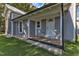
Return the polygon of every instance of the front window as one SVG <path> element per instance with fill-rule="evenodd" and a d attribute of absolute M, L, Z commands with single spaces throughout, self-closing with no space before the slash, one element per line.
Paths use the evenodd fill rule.
<path fill-rule="evenodd" d="M 77 17 L 79 17 L 79 7 L 77 7 Z"/>
<path fill-rule="evenodd" d="M 37 28 L 40 28 L 40 22 L 38 20 L 37 24 Z"/>
<path fill-rule="evenodd" d="M 20 22 L 20 32 L 22 32 L 22 22 Z"/>

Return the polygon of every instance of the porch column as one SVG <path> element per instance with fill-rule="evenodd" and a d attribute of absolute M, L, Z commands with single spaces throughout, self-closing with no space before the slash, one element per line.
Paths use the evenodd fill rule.
<path fill-rule="evenodd" d="M 6 18 L 5 23 L 5 35 L 8 35 L 8 20 Z"/>
<path fill-rule="evenodd" d="M 28 18 L 28 38 L 30 38 L 30 20 Z"/>
<path fill-rule="evenodd" d="M 76 26 L 77 22 L 76 24 L 76 18 L 75 13 L 76 15 L 75 11 L 76 13 L 76 5 L 77 4 L 73 3 L 73 17 L 74 21 L 73 19 L 74 25 L 74 34 L 73 43 L 75 41 L 76 43 L 76 37 L 77 39 L 76 34 Z"/>
<path fill-rule="evenodd" d="M 9 33 L 9 27 L 10 15 L 11 11 L 9 11 L 8 10 L 7 15 L 5 18 L 5 35 L 8 35 Z"/>
<path fill-rule="evenodd" d="M 63 51 L 64 49 L 64 16 L 63 7 L 63 3 L 61 3 L 60 6 L 60 38 Z"/>

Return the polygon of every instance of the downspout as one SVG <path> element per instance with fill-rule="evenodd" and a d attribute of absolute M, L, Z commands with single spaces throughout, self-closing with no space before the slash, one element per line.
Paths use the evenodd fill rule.
<path fill-rule="evenodd" d="M 62 18 L 61 16 L 62 23 L 61 21 L 62 25 L 62 34 L 61 38 L 62 42 L 62 54 L 64 50 L 64 8 L 63 10 L 64 6 L 63 8 L 63 3 L 61 3 L 61 14 Z"/>

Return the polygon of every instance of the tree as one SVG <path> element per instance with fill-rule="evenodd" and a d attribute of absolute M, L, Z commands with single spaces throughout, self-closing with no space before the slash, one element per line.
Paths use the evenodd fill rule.
<path fill-rule="evenodd" d="M 12 3 L 9 5 L 11 5 L 21 10 L 28 12 L 33 10 L 36 9 L 34 6 L 33 7 L 31 3 Z"/>
<path fill-rule="evenodd" d="M 3 30 L 4 26 L 4 16 L 3 18 L 2 14 L 4 11 L 4 4 L 0 4 L 0 31 L 5 31 Z"/>

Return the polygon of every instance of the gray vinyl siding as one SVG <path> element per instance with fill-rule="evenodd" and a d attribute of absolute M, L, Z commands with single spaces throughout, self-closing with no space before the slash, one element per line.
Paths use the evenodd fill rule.
<path fill-rule="evenodd" d="M 14 23 L 13 21 L 13 35 L 16 36 L 20 36 L 21 37 L 24 33 L 19 31 L 19 21 L 15 21 Z"/>
<path fill-rule="evenodd" d="M 19 31 L 18 24 L 18 20 L 16 23 L 16 35 L 19 35 Z"/>
<path fill-rule="evenodd" d="M 69 11 L 66 11 L 64 15 L 64 39 L 72 41 L 73 37 L 74 28 L 73 23 L 73 21 L 71 20 L 73 20 Z"/>
<path fill-rule="evenodd" d="M 18 21 L 18 25 L 16 25 L 16 30 L 17 32 L 16 32 L 18 36 L 22 37 L 24 34 L 24 28 L 21 33 L 20 31 L 20 26 L 19 22 L 21 21 Z M 23 22 L 22 21 L 22 23 L 23 23 Z M 23 27 L 23 26 L 22 25 L 22 27 Z M 17 31 L 17 30 L 18 30 L 19 31 Z"/>
<path fill-rule="evenodd" d="M 32 21 L 31 19 L 30 24 L 30 36 L 35 36 L 35 21 Z"/>
<path fill-rule="evenodd" d="M 42 35 L 46 35 L 46 19 L 42 19 L 44 20 L 41 20 L 41 33 Z"/>
<path fill-rule="evenodd" d="M 15 26 L 17 26 L 16 22 L 13 22 L 13 35 L 16 35 L 16 31 L 17 33 L 16 29 L 17 27 Z"/>
<path fill-rule="evenodd" d="M 8 34 L 11 34 L 11 22 L 9 20 L 8 25 Z"/>
<path fill-rule="evenodd" d="M 23 21 L 23 31 L 21 33 L 19 30 L 19 21 L 13 22 L 13 35 L 16 35 L 22 37 L 24 35 L 28 35 L 28 31 L 27 20 Z"/>

